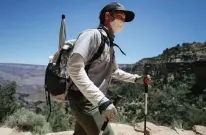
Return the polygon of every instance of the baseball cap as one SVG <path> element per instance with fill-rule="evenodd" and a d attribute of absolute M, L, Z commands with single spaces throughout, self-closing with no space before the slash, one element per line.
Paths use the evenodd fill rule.
<path fill-rule="evenodd" d="M 102 13 L 116 11 L 123 11 L 121 12 L 125 13 L 126 19 L 125 17 L 125 22 L 130 22 L 134 19 L 135 15 L 134 12 L 130 11 L 125 9 L 123 5 L 117 2 L 112 2 L 110 3 L 103 8 L 100 12 L 100 16 Z"/>

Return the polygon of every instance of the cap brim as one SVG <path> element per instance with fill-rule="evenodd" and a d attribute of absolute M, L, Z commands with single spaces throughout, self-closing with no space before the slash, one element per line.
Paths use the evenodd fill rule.
<path fill-rule="evenodd" d="M 134 12 L 127 10 L 118 10 L 116 11 L 121 11 L 125 13 L 126 19 L 125 17 L 125 22 L 130 22 L 134 19 L 135 15 Z"/>

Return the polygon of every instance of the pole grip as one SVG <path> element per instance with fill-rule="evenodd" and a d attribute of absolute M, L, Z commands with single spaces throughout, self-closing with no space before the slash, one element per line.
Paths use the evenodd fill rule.
<path fill-rule="evenodd" d="M 148 84 L 144 83 L 145 91 L 145 93 L 148 93 Z"/>
<path fill-rule="evenodd" d="M 148 84 L 146 82 L 146 76 L 148 75 L 149 65 L 145 64 L 144 69 L 144 73 L 145 77 L 144 75 L 144 81 L 145 93 L 148 93 Z"/>
<path fill-rule="evenodd" d="M 107 120 L 106 122 L 105 120 L 102 126 L 101 129 L 103 132 L 105 130 L 107 126 L 109 121 Z"/>

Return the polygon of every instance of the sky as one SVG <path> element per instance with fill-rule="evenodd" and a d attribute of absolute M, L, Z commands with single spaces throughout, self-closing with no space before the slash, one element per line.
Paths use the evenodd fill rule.
<path fill-rule="evenodd" d="M 48 62 L 48 57 L 57 51 L 61 19 L 61 15 L 65 13 L 66 19 L 67 40 L 74 39 L 83 30 L 91 28 L 96 28 L 99 24 L 98 16 L 101 9 L 107 4 L 114 1 L 108 0 L 31 0 L 0 0 L 0 63 L 14 63 L 37 64 L 46 65 Z M 135 13 L 135 19 L 131 22 L 125 24 L 123 31 L 115 35 L 115 41 L 127 55 L 125 57 L 116 47 L 116 57 L 119 64 L 129 64 L 134 63 L 146 57 L 151 57 L 159 55 L 167 48 L 169 48 L 185 42 L 206 42 L 206 0 L 119 0 L 118 2 L 122 4 L 126 9 L 131 10 Z"/>

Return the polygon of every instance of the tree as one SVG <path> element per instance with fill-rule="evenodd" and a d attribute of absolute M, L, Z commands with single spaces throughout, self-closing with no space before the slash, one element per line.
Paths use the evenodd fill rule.
<path fill-rule="evenodd" d="M 179 48 L 180 46 L 180 44 L 178 44 L 177 43 L 176 48 Z"/>
<path fill-rule="evenodd" d="M 0 88 L 0 123 L 2 123 L 8 115 L 11 115 L 18 107 L 17 102 L 15 101 L 17 101 L 15 96 L 16 90 L 16 82 L 12 82 L 10 83 L 1 85 Z"/>

